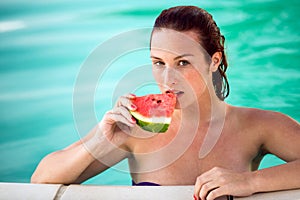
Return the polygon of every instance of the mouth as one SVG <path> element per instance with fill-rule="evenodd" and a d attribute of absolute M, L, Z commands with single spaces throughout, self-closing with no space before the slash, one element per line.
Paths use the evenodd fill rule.
<path fill-rule="evenodd" d="M 172 89 L 168 90 L 167 89 L 166 93 L 172 93 L 176 95 L 177 97 L 177 98 L 183 95 L 185 93 L 183 91 Z"/>

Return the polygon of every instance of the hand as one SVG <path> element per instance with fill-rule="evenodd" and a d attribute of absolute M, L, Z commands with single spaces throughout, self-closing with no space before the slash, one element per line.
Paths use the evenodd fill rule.
<path fill-rule="evenodd" d="M 196 181 L 195 186 L 194 194 L 197 199 L 206 200 L 213 200 L 220 197 L 227 195 L 240 196 L 248 196 L 253 194 L 251 185 L 250 180 L 251 172 L 236 172 L 222 168 L 216 167 L 199 176 Z"/>
<path fill-rule="evenodd" d="M 135 98 L 135 95 L 131 94 L 126 94 L 128 95 L 121 96 L 112 110 L 106 112 L 101 121 L 99 126 L 100 128 L 99 132 L 103 134 L 108 140 L 112 142 L 116 145 L 120 145 L 123 144 L 131 131 L 131 128 L 135 126 L 136 122 L 134 118 L 133 119 L 129 111 L 130 110 L 135 110 L 136 107 L 130 100 Z"/>

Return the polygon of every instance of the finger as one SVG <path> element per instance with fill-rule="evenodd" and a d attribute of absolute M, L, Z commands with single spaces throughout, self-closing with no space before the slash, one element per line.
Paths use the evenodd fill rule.
<path fill-rule="evenodd" d="M 217 188 L 213 190 L 210 192 L 209 193 L 206 198 L 206 200 L 214 200 L 219 197 L 226 196 L 224 195 L 229 195 L 228 187 L 227 186 L 224 186 Z"/>
<path fill-rule="evenodd" d="M 130 99 L 135 99 L 136 97 L 136 95 L 131 93 L 129 93 L 125 95 L 124 96 Z"/>
<path fill-rule="evenodd" d="M 129 135 L 130 134 L 131 136 L 132 128 L 134 127 L 130 127 L 125 124 L 120 122 L 116 122 L 116 125 L 119 129 L 120 130 L 125 133 Z"/>
<path fill-rule="evenodd" d="M 198 177 L 197 178 L 194 189 L 194 195 L 198 197 L 199 197 L 200 192 L 202 185 L 206 184 L 206 183 L 211 181 L 214 180 L 214 176 L 216 172 L 217 168 L 213 168 L 205 172 L 201 175 Z"/>
<path fill-rule="evenodd" d="M 201 189 L 203 184 L 205 184 L 210 180 L 207 180 L 203 179 L 202 175 L 198 177 L 197 178 L 194 188 L 194 194 L 197 198 L 198 200 L 199 198 L 200 191 Z"/>
<path fill-rule="evenodd" d="M 109 112 L 111 113 L 107 113 L 107 118 L 114 121 L 115 122 L 120 122 L 130 127 L 134 127 L 136 125 L 131 122 L 133 121 L 130 121 L 122 115 L 117 113 L 113 113 Z"/>
<path fill-rule="evenodd" d="M 219 187 L 219 185 L 215 182 L 217 181 L 212 181 L 208 182 L 202 185 L 202 187 L 200 189 L 199 195 L 200 199 L 206 199 L 206 198 L 210 192 Z"/>
<path fill-rule="evenodd" d="M 122 115 L 130 122 L 134 124 L 135 124 L 136 121 L 135 120 L 131 115 L 130 113 L 125 107 L 121 106 L 120 107 L 114 108 L 113 111 L 114 113 Z"/>
<path fill-rule="evenodd" d="M 127 108 L 129 110 L 135 110 L 137 107 L 132 103 L 131 99 L 125 96 L 121 96 L 118 101 L 116 105 L 116 107 L 123 106 Z"/>

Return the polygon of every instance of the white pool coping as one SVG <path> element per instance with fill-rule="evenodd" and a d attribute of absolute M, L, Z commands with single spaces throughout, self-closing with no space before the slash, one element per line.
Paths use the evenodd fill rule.
<path fill-rule="evenodd" d="M 193 200 L 193 192 L 194 186 L 109 186 L 87 185 L 71 185 L 67 186 L 58 184 L 40 184 L 18 183 L 8 183 L 2 182 L 0 185 L 0 200 L 8 200 L 12 199 L 17 200 L 22 200 L 26 199 L 31 200 L 77 200 L 81 199 L 88 200 L 136 200 L 164 200 L 168 199 L 185 200 Z M 256 194 L 249 197 L 239 198 L 233 198 L 240 200 L 300 200 L 300 189 L 295 190 L 291 190 Z"/>

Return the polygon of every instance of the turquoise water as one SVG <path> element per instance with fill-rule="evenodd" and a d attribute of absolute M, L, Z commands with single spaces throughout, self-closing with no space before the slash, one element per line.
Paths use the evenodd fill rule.
<path fill-rule="evenodd" d="M 42 157 L 53 151 L 58 150 L 79 139 L 73 117 L 72 98 L 75 81 L 83 62 L 97 46 L 115 35 L 138 28 L 150 27 L 153 23 L 155 18 L 162 9 L 179 4 L 155 0 L 142 2 L 137 0 L 127 1 L 103 1 L 90 0 L 77 3 L 70 1 L 52 1 L 47 2 L 7 0 L 0 2 L 0 129 L 1 138 L 0 143 L 0 181 L 11 182 L 29 182 L 31 174 Z M 206 9 L 212 13 L 226 38 L 229 61 L 230 66 L 228 72 L 232 92 L 227 100 L 230 104 L 280 111 L 300 121 L 300 110 L 299 106 L 300 98 L 300 65 L 298 59 L 300 55 L 300 37 L 299 32 L 300 24 L 299 1 L 282 1 L 278 0 L 258 1 L 213 1 L 179 1 L 181 5 L 188 4 L 197 5 Z M 89 184 L 130 184 L 129 174 L 112 169 L 87 182 Z M 111 107 L 111 101 L 108 96 L 107 101 L 96 102 L 97 116 L 100 118 L 104 111 Z M 263 160 L 261 168 L 279 164 L 283 162 L 272 155 Z M 114 82 L 123 76 L 113 74 L 104 85 L 108 92 L 114 87 Z M 144 62 L 142 56 L 137 58 L 136 62 Z M 97 94 L 96 101 L 98 101 L 103 94 Z M 126 162 L 119 163 L 126 168 Z"/>

